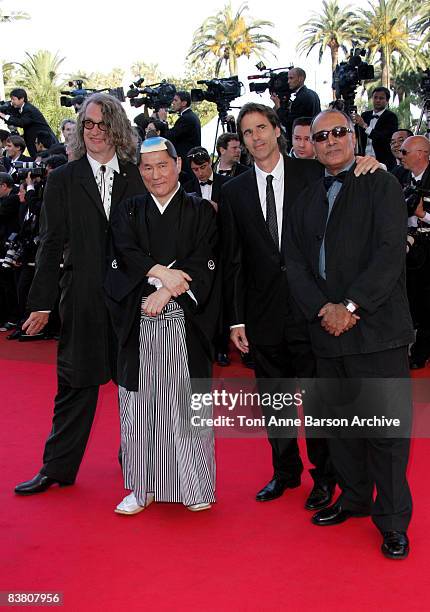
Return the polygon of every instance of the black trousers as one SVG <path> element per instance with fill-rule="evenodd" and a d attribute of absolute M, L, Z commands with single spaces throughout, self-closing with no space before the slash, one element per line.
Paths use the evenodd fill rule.
<path fill-rule="evenodd" d="M 410 443 L 410 438 L 345 438 L 337 437 L 329 440 L 330 455 L 342 493 L 339 499 L 344 508 L 357 512 L 370 513 L 373 521 L 381 532 L 393 530 L 406 531 L 412 512 L 412 500 L 406 477 Z M 393 349 L 370 354 L 353 355 L 336 358 L 317 358 L 317 373 L 319 378 L 332 379 L 409 378 L 407 347 Z M 379 407 L 379 414 L 390 414 L 390 405 Z M 410 418 L 411 402 L 405 408 L 405 413 Z M 373 502 L 373 491 L 376 484 L 376 497 Z"/>
<path fill-rule="evenodd" d="M 278 385 L 275 379 L 291 379 L 291 393 L 296 392 L 295 383 L 295 378 L 313 378 L 316 373 L 316 364 L 310 341 L 306 323 L 298 323 L 292 315 L 288 315 L 285 322 L 284 333 L 279 344 L 273 345 L 252 344 L 252 348 L 255 365 L 255 374 L 258 381 L 259 394 L 276 393 Z M 272 449 L 272 460 L 275 476 L 285 481 L 294 480 L 303 472 L 303 466 L 298 447 L 296 430 L 280 431 L 280 427 L 267 427 L 268 439 Z M 309 471 L 316 482 L 334 483 L 335 479 L 334 472 L 331 465 L 327 440 L 319 438 L 306 438 L 308 459 L 315 467 Z M 297 417 L 295 405 L 288 409 L 276 410 L 269 406 L 262 406 L 267 425 L 272 415 L 278 418 L 293 418 Z M 282 385 L 282 393 L 286 392 L 285 385 Z"/>
<path fill-rule="evenodd" d="M 426 239 L 420 246 L 424 258 L 424 253 L 426 253 L 423 263 L 418 269 L 407 267 L 407 287 L 409 303 L 414 325 L 417 329 L 416 340 L 411 349 L 411 356 L 418 362 L 425 362 L 430 356 L 430 250 L 430 240 Z"/>
<path fill-rule="evenodd" d="M 65 483 L 73 483 L 76 478 L 88 440 L 93 422 L 98 398 L 99 386 L 93 386 L 82 388 L 73 388 L 59 381 L 57 394 L 55 398 L 53 421 L 51 431 L 45 445 L 41 473 L 45 475 Z"/>

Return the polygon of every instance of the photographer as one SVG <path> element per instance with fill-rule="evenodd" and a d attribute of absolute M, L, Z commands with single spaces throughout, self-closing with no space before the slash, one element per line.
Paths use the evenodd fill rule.
<path fill-rule="evenodd" d="M 14 165 L 16 161 L 25 162 L 29 162 L 33 160 L 29 157 L 24 155 L 24 151 L 26 147 L 25 141 L 21 136 L 17 135 L 10 135 L 6 142 L 6 151 L 7 155 L 3 158 L 3 163 L 6 170 L 13 177 L 16 171 Z"/>
<path fill-rule="evenodd" d="M 360 127 L 360 141 L 362 144 L 362 150 L 360 154 L 373 156 L 390 170 L 395 166 L 396 161 L 391 151 L 390 144 L 392 136 L 398 129 L 398 122 L 397 115 L 388 109 L 388 105 L 390 97 L 390 91 L 384 87 L 376 87 L 372 93 L 372 100 L 373 110 L 366 111 L 361 115 L 355 115 L 354 123 Z"/>
<path fill-rule="evenodd" d="M 191 109 L 191 96 L 189 92 L 185 91 L 177 91 L 174 97 L 171 105 L 171 109 L 180 115 L 173 127 L 167 131 L 165 137 L 173 143 L 177 152 L 182 159 L 182 170 L 192 177 L 191 170 L 187 158 L 187 153 L 194 147 L 201 145 L 201 126 L 199 118 Z M 167 110 L 161 107 L 158 112 L 158 118 L 163 121 L 167 121 Z"/>
<path fill-rule="evenodd" d="M 43 199 L 43 195 L 47 177 L 52 170 L 68 162 L 64 155 L 52 155 L 45 160 L 46 168 L 37 168 L 37 176 L 32 172 L 28 172 L 26 177 L 19 189 L 19 198 L 20 202 L 19 217 L 20 229 L 15 240 L 16 246 L 16 258 L 14 264 L 19 315 L 18 323 L 15 330 L 6 338 L 10 340 L 37 340 L 47 337 L 47 329 L 33 336 L 23 334 L 21 328 L 29 313 L 26 309 L 28 295 L 35 271 L 35 261 L 39 240 L 39 220 Z M 55 308 L 50 317 L 49 326 L 52 318 L 57 314 Z M 19 175 L 26 174 L 26 170 L 21 170 Z"/>
<path fill-rule="evenodd" d="M 244 164 L 240 163 L 240 160 L 242 153 L 239 137 L 236 133 L 226 132 L 218 137 L 216 144 L 216 149 L 219 157 L 218 158 L 215 170 L 218 174 L 231 177 L 237 176 L 249 170 L 250 168 Z"/>
<path fill-rule="evenodd" d="M 37 152 L 35 144 L 36 135 L 40 131 L 46 131 L 52 134 L 53 141 L 58 142 L 54 134 L 40 110 L 28 102 L 27 93 L 24 89 L 16 88 L 11 91 L 10 96 L 11 101 L 7 108 L 3 107 L 0 116 L 7 125 L 12 125 L 23 129 L 23 136 L 28 150 L 31 156 L 35 157 Z"/>
<path fill-rule="evenodd" d="M 416 340 L 411 349 L 410 365 L 411 369 L 419 369 L 424 367 L 430 355 L 430 234 L 430 198 L 420 194 L 419 189 L 430 190 L 430 141 L 423 136 L 411 136 L 405 140 L 400 150 L 402 164 L 409 172 L 405 195 L 409 210 L 409 215 L 408 223 L 410 236 L 408 241 L 410 246 L 407 258 L 407 285 L 409 302 L 414 324 L 417 330 Z"/>
<path fill-rule="evenodd" d="M 276 111 L 281 122 L 285 126 L 289 148 L 292 143 L 292 131 L 294 120 L 300 117 L 313 117 L 319 113 L 321 109 L 318 94 L 305 86 L 306 72 L 301 68 L 298 67 L 289 69 L 288 76 L 288 84 L 292 95 L 289 110 L 285 111 L 272 93 L 272 99 L 275 104 Z"/>
<path fill-rule="evenodd" d="M 3 260 L 9 247 L 10 236 L 17 232 L 19 228 L 18 218 L 19 208 L 18 190 L 15 186 L 12 177 L 6 173 L 0 173 L 0 259 Z M 3 262 L 0 266 L 0 317 L 1 331 L 7 331 L 15 326 L 17 314 L 17 304 L 16 297 L 15 282 L 12 268 Z"/>

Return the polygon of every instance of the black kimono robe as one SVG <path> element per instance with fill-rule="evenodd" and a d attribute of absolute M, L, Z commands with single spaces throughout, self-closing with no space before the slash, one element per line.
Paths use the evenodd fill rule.
<path fill-rule="evenodd" d="M 168 206 L 178 206 L 178 218 L 175 263 L 170 267 L 186 271 L 191 277 L 190 288 L 198 304 L 186 293 L 174 299 L 184 309 L 189 370 L 191 378 L 207 378 L 211 377 L 212 353 L 212 339 L 216 329 L 219 311 L 220 293 L 217 270 L 217 231 L 215 211 L 207 201 L 187 194 L 181 187 Z M 118 206 L 111 220 L 112 236 L 112 260 L 105 282 L 108 307 L 111 313 L 113 325 L 119 341 L 118 366 L 118 383 L 131 391 L 138 391 L 139 361 L 139 328 L 142 296 L 147 295 L 148 281 L 147 273 L 157 263 L 150 251 L 150 237 L 148 233 L 148 207 L 155 205 L 150 194 L 129 198 Z"/>

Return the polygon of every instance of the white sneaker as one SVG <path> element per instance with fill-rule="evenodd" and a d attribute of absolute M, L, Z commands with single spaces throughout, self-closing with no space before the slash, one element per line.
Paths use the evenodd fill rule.
<path fill-rule="evenodd" d="M 142 511 L 151 504 L 154 500 L 154 493 L 147 493 L 147 502 L 145 506 L 140 506 L 137 502 L 136 498 L 133 492 L 132 492 L 121 501 L 120 505 L 119 503 L 113 512 L 126 515 L 133 515 L 138 513 Z"/>
<path fill-rule="evenodd" d="M 200 504 L 196 504 L 188 506 L 186 507 L 191 511 L 196 512 L 210 509 L 211 508 L 211 504 L 209 503 L 198 503 Z"/>

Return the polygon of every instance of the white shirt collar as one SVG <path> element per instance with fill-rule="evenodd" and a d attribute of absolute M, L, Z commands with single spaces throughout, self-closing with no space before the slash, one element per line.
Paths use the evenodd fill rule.
<path fill-rule="evenodd" d="M 284 160 L 282 155 L 280 153 L 279 159 L 274 169 L 270 172 L 266 172 L 261 169 L 255 163 L 255 169 L 257 176 L 261 177 L 266 182 L 266 178 L 269 174 L 273 176 L 275 181 L 283 179 L 284 171 Z"/>
<path fill-rule="evenodd" d="M 382 109 L 384 110 L 379 111 L 375 112 L 377 111 L 373 111 L 373 115 L 378 115 L 379 118 L 383 113 L 384 111 L 385 113 L 386 108 Z"/>
<path fill-rule="evenodd" d="M 87 153 L 87 158 L 89 162 L 93 172 L 94 176 L 96 176 L 101 166 L 103 165 L 107 168 L 117 172 L 118 173 L 120 172 L 118 158 L 116 152 L 111 160 L 104 164 L 102 164 L 93 158 Z"/>
<path fill-rule="evenodd" d="M 168 200 L 164 205 L 160 203 L 153 193 L 152 195 L 151 193 L 152 198 L 154 201 L 160 213 L 163 214 L 174 197 L 180 188 L 181 186 L 179 182 L 178 183 L 176 189 L 172 194 Z"/>
<path fill-rule="evenodd" d="M 426 170 L 426 168 L 422 173 L 416 176 L 415 176 L 413 172 L 411 172 L 412 177 L 417 181 L 422 180 L 422 178 Z"/>
<path fill-rule="evenodd" d="M 186 107 L 186 108 L 182 110 L 180 114 L 181 116 L 187 111 L 191 110 L 191 107 Z"/>

